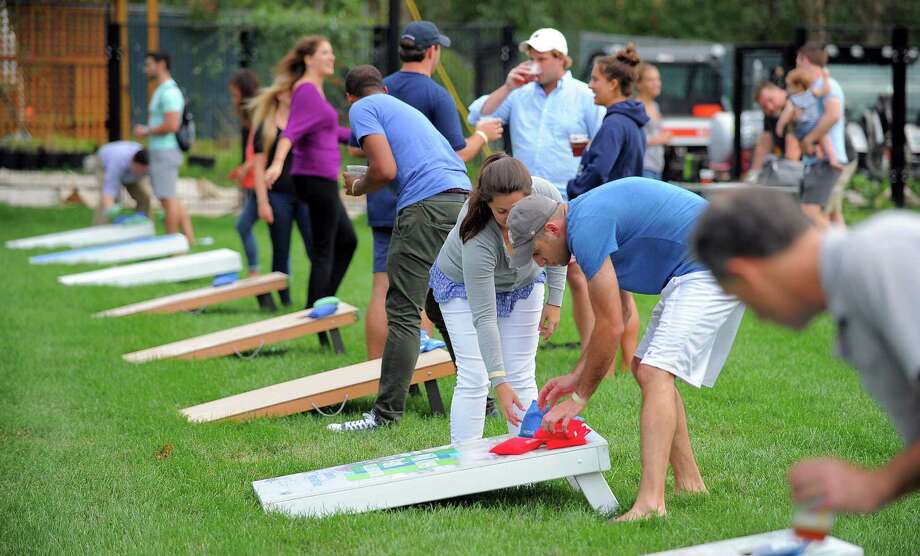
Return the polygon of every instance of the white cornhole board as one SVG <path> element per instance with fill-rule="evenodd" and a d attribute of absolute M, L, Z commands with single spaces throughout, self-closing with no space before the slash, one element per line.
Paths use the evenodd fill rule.
<path fill-rule="evenodd" d="M 171 313 L 193 310 L 219 303 L 272 292 L 284 289 L 288 286 L 288 275 L 279 272 L 272 273 L 239 280 L 220 286 L 212 286 L 156 298 L 96 313 L 95 317 L 118 317 L 142 313 Z"/>
<path fill-rule="evenodd" d="M 5 242 L 6 247 L 14 249 L 51 248 L 69 247 L 76 248 L 122 242 L 155 235 L 155 230 L 153 222 L 149 220 L 139 222 L 122 224 L 102 225 L 8 241 Z"/>
<path fill-rule="evenodd" d="M 742 191 L 768 189 L 766 190 L 778 191 L 797 196 L 801 193 L 798 186 L 770 186 L 753 184 L 746 182 L 718 182 L 706 184 L 691 182 L 671 182 L 690 191 L 703 194 L 705 196 L 722 192 Z"/>
<path fill-rule="evenodd" d="M 106 264 L 137 261 L 187 253 L 189 249 L 188 239 L 183 234 L 172 234 L 161 236 L 154 236 L 121 243 L 83 248 L 55 253 L 51 253 L 30 257 L 29 262 L 36 265 L 49 264 Z"/>
<path fill-rule="evenodd" d="M 281 512 L 293 516 L 321 517 L 339 513 L 357 513 L 422 503 L 568 477 L 570 484 L 579 488 L 596 511 L 606 514 L 616 510 L 618 503 L 601 473 L 611 467 L 607 441 L 595 432 L 588 434 L 588 445 L 550 450 L 543 448 L 518 456 L 499 456 L 488 452 L 493 446 L 507 439 L 508 435 L 391 456 L 373 460 L 253 482 L 253 488 L 264 510 Z"/>
<path fill-rule="evenodd" d="M 771 548 L 775 550 L 794 546 L 799 543 L 791 529 L 782 530 L 742 537 L 700 545 L 651 554 L 646 556 L 749 556 L 756 551 Z M 812 542 L 801 556 L 865 556 L 862 548 L 833 537 L 827 537 L 823 542 Z"/>
<path fill-rule="evenodd" d="M 215 250 L 145 262 L 62 276 L 58 278 L 59 282 L 66 285 L 93 285 L 130 286 L 160 283 L 178 282 L 228 273 L 241 271 L 242 263 L 239 253 L 229 249 Z"/>
<path fill-rule="evenodd" d="M 240 353 L 248 350 L 259 349 L 265 346 L 319 332 L 332 332 L 332 339 L 337 351 L 345 351 L 340 346 L 341 339 L 337 337 L 337 329 L 358 322 L 357 309 L 349 304 L 339 302 L 336 313 L 316 319 L 306 316 L 312 311 L 308 309 L 269 319 L 175 342 L 152 348 L 122 355 L 127 362 L 142 363 L 162 359 L 176 358 L 183 359 L 205 359 Z"/>
<path fill-rule="evenodd" d="M 377 393 L 381 369 L 381 358 L 304 377 L 186 408 L 180 411 L 192 422 L 209 422 L 227 419 L 238 421 L 260 417 L 279 417 L 344 403 L 353 399 Z M 455 374 L 454 366 L 447 351 L 442 349 L 420 354 L 410 384 L 426 383 L 432 408 L 436 412 L 431 385 L 437 388 L 436 379 Z"/>

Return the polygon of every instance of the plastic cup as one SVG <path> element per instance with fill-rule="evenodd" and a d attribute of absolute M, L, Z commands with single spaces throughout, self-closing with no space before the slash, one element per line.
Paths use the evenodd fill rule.
<path fill-rule="evenodd" d="M 704 184 L 709 184 L 713 183 L 715 176 L 715 171 L 711 169 L 704 169 L 699 170 L 700 183 L 706 185 Z"/>
<path fill-rule="evenodd" d="M 590 140 L 588 136 L 584 134 L 571 134 L 569 138 L 572 152 L 574 157 L 581 157 L 588 145 Z"/>
<path fill-rule="evenodd" d="M 532 79 L 537 80 L 538 76 L 542 74 L 542 70 L 538 62 L 533 61 L 528 65 L 528 70 L 530 74 Z"/>
<path fill-rule="evenodd" d="M 345 173 L 350 177 L 355 178 L 363 177 L 367 174 L 368 168 L 367 166 L 359 165 L 347 165 Z"/>

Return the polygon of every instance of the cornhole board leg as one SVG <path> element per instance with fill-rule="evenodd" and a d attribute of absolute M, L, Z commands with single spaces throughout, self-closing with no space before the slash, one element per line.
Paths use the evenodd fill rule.
<path fill-rule="evenodd" d="M 431 411 L 434 415 L 445 415 L 445 410 L 437 382 L 437 379 L 425 381 L 426 391 Z"/>
<path fill-rule="evenodd" d="M 609 445 L 599 434 L 591 433 L 586 445 L 554 450 L 541 449 L 515 456 L 498 456 L 488 451 L 495 445 L 507 439 L 507 435 L 391 456 L 373 460 L 253 482 L 253 488 L 265 511 L 277 511 L 293 516 L 321 517 L 341 513 L 353 513 L 392 508 L 452 498 L 551 480 L 576 477 L 592 506 L 606 512 L 616 507 L 616 498 L 598 495 L 599 481 L 604 481 L 601 472 L 610 469 Z"/>
<path fill-rule="evenodd" d="M 345 354 L 345 349 L 342 337 L 340 332 L 338 328 L 334 328 L 328 331 L 332 344 L 334 351 L 338 354 Z"/>
<path fill-rule="evenodd" d="M 307 376 L 182 409 L 181 413 L 193 422 L 209 422 L 227 419 L 238 421 L 260 417 L 280 417 L 331 406 L 338 406 L 346 401 L 375 394 L 378 390 L 381 368 L 381 359 L 368 361 Z M 441 348 L 420 355 L 410 381 L 416 384 L 455 374 L 455 369 L 448 353 Z"/>
<path fill-rule="evenodd" d="M 791 529 L 787 529 L 742 537 L 650 554 L 646 556 L 747 556 L 756 551 L 769 548 L 776 550 L 784 548 L 788 549 L 800 543 Z M 811 543 L 804 554 L 815 556 L 865 556 L 862 548 L 833 537 L 826 537 L 824 541 Z"/>
<path fill-rule="evenodd" d="M 619 505 L 608 484 L 600 472 L 586 474 L 568 477 L 571 485 L 573 482 L 586 498 L 593 509 L 599 513 L 606 514 L 614 513 Z"/>

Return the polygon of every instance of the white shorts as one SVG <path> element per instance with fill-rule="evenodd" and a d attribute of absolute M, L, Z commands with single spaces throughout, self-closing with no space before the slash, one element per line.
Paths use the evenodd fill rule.
<path fill-rule="evenodd" d="M 662 292 L 660 300 L 653 309 L 647 329 L 634 355 L 644 364 L 664 370 L 695 387 L 714 385 L 729 354 L 745 308 L 738 299 L 723 292 L 710 271 L 699 271 L 671 279 Z"/>

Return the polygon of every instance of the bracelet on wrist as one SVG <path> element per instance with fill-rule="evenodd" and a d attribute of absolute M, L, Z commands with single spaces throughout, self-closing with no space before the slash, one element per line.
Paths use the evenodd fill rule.
<path fill-rule="evenodd" d="M 477 135 L 481 137 L 484 143 L 488 143 L 489 141 L 487 134 L 481 130 L 476 130 L 474 135 Z"/>
<path fill-rule="evenodd" d="M 588 399 L 586 399 L 581 396 L 575 391 L 573 391 L 571 395 L 571 399 L 577 403 L 582 405 L 586 407 L 588 403 Z"/>

